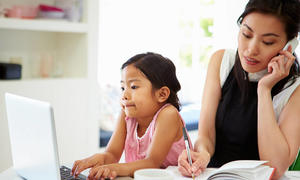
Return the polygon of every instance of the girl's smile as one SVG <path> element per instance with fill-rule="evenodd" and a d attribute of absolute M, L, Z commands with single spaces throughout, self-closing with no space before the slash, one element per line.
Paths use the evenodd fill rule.
<path fill-rule="evenodd" d="M 127 104 L 126 103 L 125 108 L 135 107 L 135 105 L 133 104 Z"/>

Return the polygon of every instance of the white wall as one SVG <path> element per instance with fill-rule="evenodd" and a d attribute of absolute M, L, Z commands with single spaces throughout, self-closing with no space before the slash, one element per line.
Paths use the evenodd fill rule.
<path fill-rule="evenodd" d="M 12 81 L 8 82 L 2 81 L 0 83 L 0 146 L 1 144 L 0 153 L 0 172 L 12 166 L 12 161 L 10 149 L 10 143 L 8 133 L 8 125 L 6 117 L 4 98 L 4 92 L 9 92 L 49 102 L 53 105 L 56 128 L 56 132 L 59 151 L 60 161 L 62 163 L 72 164 L 74 160 L 83 158 L 91 155 L 98 151 L 99 134 L 98 125 L 95 117 L 93 117 L 95 108 L 96 107 L 93 94 L 90 89 L 96 89 L 90 82 L 84 79 L 80 80 L 72 80 L 47 80 L 18 82 L 18 83 Z"/>
<path fill-rule="evenodd" d="M 10 146 L 8 131 L 8 124 L 6 120 L 6 115 L 4 107 L 4 97 L 0 97 L 1 98 L 0 105 L 0 112 L 1 116 L 0 121 L 0 172 L 1 172 L 11 166 L 12 166 L 12 162 Z"/>
<path fill-rule="evenodd" d="M 217 0 L 215 3 L 215 13 L 215 23 L 213 31 L 214 31 L 214 47 L 216 50 L 219 49 L 224 49 L 228 48 L 235 49 L 237 48 L 237 40 L 239 28 L 237 24 L 237 20 L 238 18 L 244 10 L 245 6 L 248 1 L 249 0 Z"/>

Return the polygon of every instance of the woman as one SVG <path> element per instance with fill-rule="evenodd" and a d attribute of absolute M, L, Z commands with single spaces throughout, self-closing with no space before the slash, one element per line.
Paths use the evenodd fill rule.
<path fill-rule="evenodd" d="M 187 158 L 186 151 L 183 151 L 178 160 L 180 173 L 189 177 L 193 173 L 198 176 L 206 167 L 218 167 L 230 161 L 243 159 L 262 160 L 267 160 L 269 165 L 276 168 L 274 179 L 281 177 L 294 160 L 300 145 L 300 88 L 299 65 L 295 55 L 291 51 L 291 47 L 286 50 L 282 50 L 286 43 L 298 35 L 300 18 L 300 2 L 296 0 L 250 0 L 238 21 L 240 28 L 238 36 L 238 51 L 226 50 L 219 50 L 213 54 L 209 66 L 205 85 L 197 140 L 191 153 L 193 163 L 190 167 Z"/>

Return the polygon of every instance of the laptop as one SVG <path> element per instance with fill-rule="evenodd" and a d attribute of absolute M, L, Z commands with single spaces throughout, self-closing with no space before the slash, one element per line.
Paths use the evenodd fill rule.
<path fill-rule="evenodd" d="M 60 166 L 59 162 L 54 117 L 53 110 L 50 103 L 32 99 L 8 93 L 5 94 L 7 115 L 13 163 L 13 167 L 17 174 L 24 179 L 31 180 L 57 180 L 86 179 L 86 176 L 81 175 L 76 178 L 70 176 L 70 169 L 64 166 Z"/>

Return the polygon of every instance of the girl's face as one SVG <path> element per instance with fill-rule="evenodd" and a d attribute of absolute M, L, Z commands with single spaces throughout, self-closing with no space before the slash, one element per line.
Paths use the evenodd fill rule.
<path fill-rule="evenodd" d="M 238 50 L 241 63 L 242 66 L 245 71 L 252 73 L 258 72 L 266 68 L 267 68 L 269 62 L 273 57 L 277 55 L 279 51 L 283 49 L 283 48 L 287 42 L 287 39 L 285 31 L 285 25 L 276 17 L 272 15 L 254 12 L 249 14 L 244 18 L 242 23 L 240 29 L 238 37 Z"/>
<path fill-rule="evenodd" d="M 153 91 L 151 83 L 142 72 L 133 65 L 129 65 L 123 69 L 121 76 L 122 76 L 121 85 L 122 94 L 121 99 L 121 104 L 126 116 L 130 117 L 139 118 L 145 118 L 149 117 L 152 118 L 158 108 L 158 102 L 155 96 L 155 92 Z"/>

